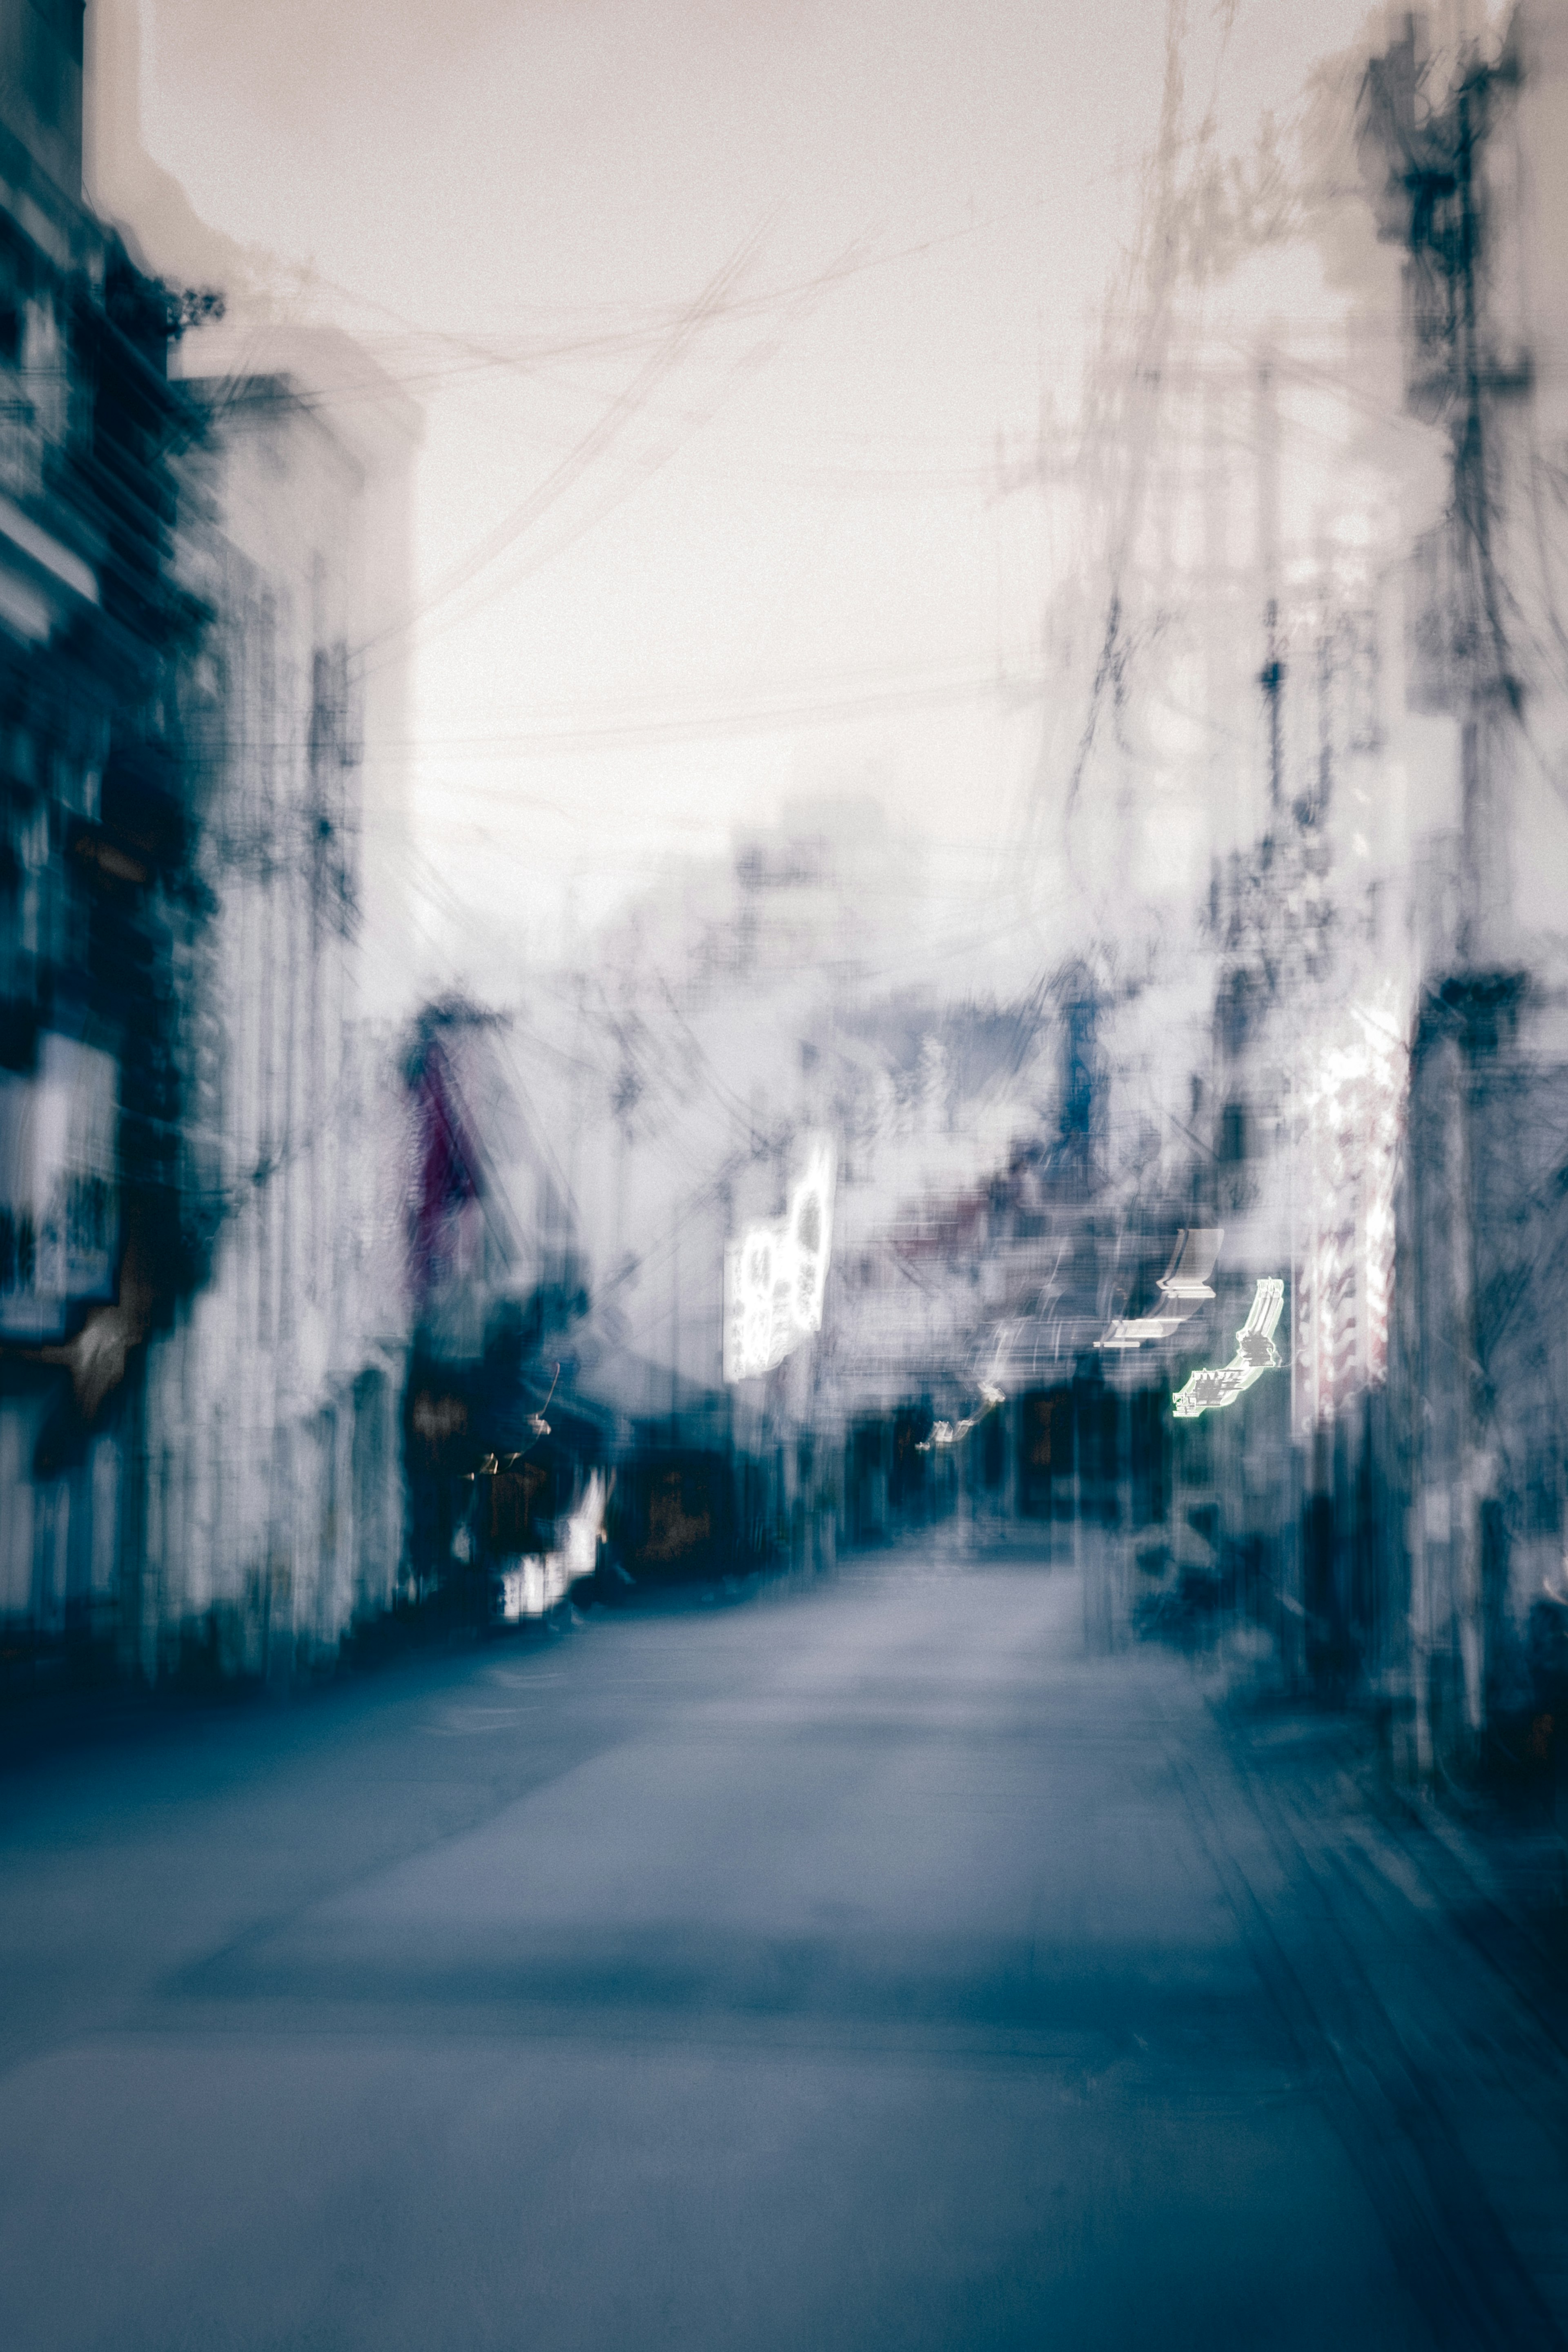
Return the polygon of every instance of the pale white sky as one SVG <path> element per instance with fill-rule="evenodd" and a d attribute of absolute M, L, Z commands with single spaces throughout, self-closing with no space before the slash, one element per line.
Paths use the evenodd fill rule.
<path fill-rule="evenodd" d="M 587 920 L 668 853 L 713 847 L 795 793 L 874 782 L 897 819 L 927 834 L 953 873 L 985 881 L 1036 770 L 1038 712 L 994 681 L 1031 674 L 1044 588 L 1073 554 L 1038 492 L 997 493 L 998 435 L 1017 461 L 1047 399 L 1072 416 L 1085 339 L 1135 223 L 1140 169 L 1159 105 L 1164 0 L 786 0 L 723 8 L 692 0 L 146 0 L 142 130 L 149 150 L 214 226 L 330 280 L 341 318 L 425 406 L 416 536 L 419 622 L 411 634 L 424 920 L 444 952 L 481 982 L 559 943 L 567 906 Z M 1363 0 L 1242 0 L 1235 6 L 1190 8 L 1188 113 L 1195 125 L 1215 91 L 1222 145 L 1247 146 L 1265 106 L 1289 114 L 1312 60 L 1356 34 Z"/>

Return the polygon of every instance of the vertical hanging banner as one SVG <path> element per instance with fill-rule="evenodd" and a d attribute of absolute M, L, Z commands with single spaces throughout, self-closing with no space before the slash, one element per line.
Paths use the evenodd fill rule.
<path fill-rule="evenodd" d="M 731 1382 L 759 1376 L 776 1367 L 806 1337 L 821 1329 L 830 1246 L 836 1156 L 831 1139 L 819 1136 L 809 1139 L 805 1172 L 792 1192 L 788 1211 L 784 1220 L 755 1223 L 726 1247 L 724 1267 L 724 1378 Z"/>
<path fill-rule="evenodd" d="M 482 1195 L 479 1165 L 447 1060 L 434 1037 L 425 1046 L 417 1075 L 412 1081 L 416 1161 L 409 1225 L 411 1277 L 416 1300 L 422 1307 L 444 1284 L 465 1276 L 479 1242 L 473 1211 Z"/>
<path fill-rule="evenodd" d="M 786 1225 L 786 1244 L 795 1281 L 793 1310 L 795 1333 L 800 1338 L 821 1330 L 830 1242 L 836 1158 L 832 1142 L 824 1137 L 810 1139 L 805 1172 L 793 1193 Z"/>
<path fill-rule="evenodd" d="M 1298 1235 L 1296 1349 L 1296 1435 L 1301 1441 L 1332 1422 L 1353 1396 L 1384 1381 L 1387 1365 L 1394 1248 L 1394 1197 L 1408 1078 L 1408 1057 L 1391 987 L 1368 1005 L 1352 1006 L 1339 1027 L 1320 1043 L 1300 1091 L 1301 1222 Z"/>

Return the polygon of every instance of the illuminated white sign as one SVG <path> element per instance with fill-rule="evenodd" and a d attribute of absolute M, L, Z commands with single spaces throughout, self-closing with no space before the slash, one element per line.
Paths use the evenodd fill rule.
<path fill-rule="evenodd" d="M 809 1145 L 805 1173 L 795 1186 L 784 1219 L 752 1224 L 725 1252 L 724 1377 L 731 1382 L 762 1375 L 777 1366 L 805 1337 L 821 1329 L 829 1254 L 836 1161 L 832 1141 L 818 1136 Z"/>
<path fill-rule="evenodd" d="M 1181 1232 L 1168 1271 L 1156 1284 L 1164 1303 L 1163 1311 L 1152 1316 L 1117 1318 L 1096 1346 L 1107 1349 L 1131 1349 L 1144 1343 L 1169 1339 L 1199 1307 L 1215 1296 L 1208 1282 L 1223 1239 L 1223 1229 L 1191 1229 Z"/>
<path fill-rule="evenodd" d="M 1272 1339 L 1283 1309 L 1284 1286 L 1281 1277 L 1267 1277 L 1258 1279 L 1251 1309 L 1237 1337 L 1236 1354 L 1227 1366 L 1194 1370 L 1173 1398 L 1173 1411 L 1178 1418 L 1197 1418 L 1204 1411 L 1226 1408 L 1256 1382 L 1264 1371 L 1279 1366 L 1281 1360 Z"/>
<path fill-rule="evenodd" d="M 984 1419 L 986 1413 L 1005 1402 L 1005 1392 L 992 1381 L 982 1381 L 980 1384 L 983 1402 L 979 1411 L 954 1423 L 940 1420 L 934 1422 L 930 1438 L 917 1445 L 916 1451 L 925 1452 L 950 1447 L 957 1444 Z"/>
<path fill-rule="evenodd" d="M 1332 1421 L 1353 1395 L 1386 1378 L 1395 1240 L 1394 1202 L 1408 1068 L 1397 995 L 1392 984 L 1368 1003 L 1352 1007 L 1313 1052 L 1299 1096 L 1300 1112 L 1297 1286 L 1292 1316 L 1298 1438 Z"/>
<path fill-rule="evenodd" d="M 559 1530 L 565 1539 L 548 1554 L 520 1558 L 500 1577 L 500 1612 L 509 1623 L 545 1614 L 575 1583 L 595 1574 L 608 1491 L 600 1472 L 592 1473 L 579 1505 Z"/>

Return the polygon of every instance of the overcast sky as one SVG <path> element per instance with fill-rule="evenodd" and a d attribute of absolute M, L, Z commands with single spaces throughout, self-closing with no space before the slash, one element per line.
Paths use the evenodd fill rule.
<path fill-rule="evenodd" d="M 1141 165 L 1155 123 L 1166 21 L 1163 0 L 788 0 L 722 8 L 693 0 L 146 0 L 142 100 L 144 142 L 215 226 L 326 280 L 341 315 L 425 407 L 416 515 L 418 625 L 412 633 L 424 920 L 444 953 L 482 978 L 558 944 L 566 908 L 588 920 L 666 854 L 721 847 L 735 822 L 771 818 L 791 795 L 871 787 L 954 871 L 985 880 L 1035 775 L 1040 727 L 1026 691 L 1047 580 L 1073 556 L 1039 490 L 998 488 L 998 436 L 1015 467 L 1036 438 L 1043 401 L 1071 419 L 1085 340 L 1136 221 Z M 1221 144 L 1244 149 L 1267 106 L 1288 116 L 1313 58 L 1355 35 L 1362 5 L 1267 0 L 1215 9 L 1191 8 L 1189 119 L 1215 94 Z"/>

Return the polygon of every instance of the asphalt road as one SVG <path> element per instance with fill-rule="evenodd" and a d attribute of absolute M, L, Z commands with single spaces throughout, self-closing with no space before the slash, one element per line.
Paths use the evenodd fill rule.
<path fill-rule="evenodd" d="M 1394 2347 L 1563 2341 L 1526 2225 L 1504 2233 L 1459 2132 L 1410 2109 L 1374 1983 L 1351 1995 L 1299 1846 L 1262 1813 L 1187 1664 L 1152 1646 L 1086 1656 L 1080 1594 L 1066 1571 L 908 1551 L 809 1592 L 595 1619 L 570 1634 L 401 1669 L 293 1709 L 223 1711 L 10 1767 L 0 1782 L 0 2343 L 110 2352 L 267 2347 L 811 2347 L 811 2352 L 1009 2347 Z"/>

